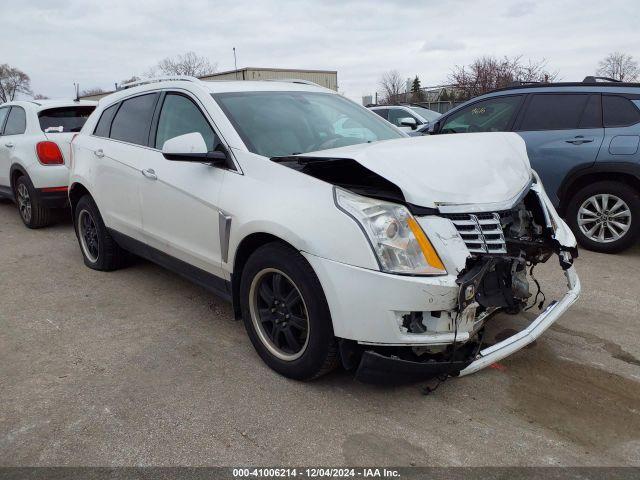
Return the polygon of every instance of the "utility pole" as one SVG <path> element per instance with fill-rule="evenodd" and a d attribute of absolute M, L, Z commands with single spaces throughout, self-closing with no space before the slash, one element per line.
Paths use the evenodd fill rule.
<path fill-rule="evenodd" d="M 234 60 L 235 74 L 235 79 L 238 80 L 238 73 L 237 64 L 236 49 L 237 48 L 233 47 Z"/>

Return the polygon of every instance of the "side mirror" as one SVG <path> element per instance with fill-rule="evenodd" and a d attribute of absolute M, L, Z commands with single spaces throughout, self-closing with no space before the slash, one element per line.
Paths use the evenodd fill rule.
<path fill-rule="evenodd" d="M 429 133 L 431 134 L 435 134 L 439 133 L 440 127 L 441 127 L 441 123 L 442 122 L 438 121 L 431 124 L 430 123 L 429 129 Z"/>
<path fill-rule="evenodd" d="M 166 141 L 162 148 L 162 154 L 167 160 L 176 161 L 191 162 L 208 163 L 214 166 L 225 166 L 227 163 L 227 154 L 223 151 L 218 151 L 208 152 L 206 144 L 202 135 L 198 132 L 194 132 L 172 138 Z"/>
<path fill-rule="evenodd" d="M 399 119 L 400 126 L 406 126 L 411 127 L 412 130 L 415 130 L 417 127 L 417 122 L 415 118 L 409 117 Z"/>

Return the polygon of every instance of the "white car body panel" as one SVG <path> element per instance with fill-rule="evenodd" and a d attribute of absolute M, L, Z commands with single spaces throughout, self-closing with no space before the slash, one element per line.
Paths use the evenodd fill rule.
<path fill-rule="evenodd" d="M 232 273 L 236 250 L 242 240 L 254 233 L 267 233 L 284 239 L 298 250 L 368 269 L 378 269 L 378 264 L 358 225 L 334 206 L 333 187 L 327 183 L 294 171 L 253 153 L 235 151 L 236 159 L 243 165 L 244 175 L 228 171 L 220 198 L 221 209 L 232 216 L 231 238 L 229 244 L 229 257 L 224 269 Z M 284 189 L 292 195 L 281 196 L 275 193 Z"/>
<path fill-rule="evenodd" d="M 220 240 L 218 224 L 220 190 L 227 172 L 201 163 L 175 162 L 167 161 L 158 150 L 151 150 L 141 159 L 142 169 L 153 170 L 157 180 L 141 175 L 140 200 L 144 241 L 153 247 L 215 275 L 222 276 L 220 252 Z M 210 219 L 201 222 L 197 219 Z"/>
<path fill-rule="evenodd" d="M 417 137 L 356 145 L 306 154 L 306 156 L 351 158 L 394 183 L 400 188 L 408 202 L 423 207 L 437 207 L 441 205 L 472 205 L 498 203 L 508 201 L 517 196 L 531 181 L 531 170 L 524 141 L 517 135 L 510 133 L 487 133 L 481 134 L 465 134 Z"/>
<path fill-rule="evenodd" d="M 140 200 L 140 190 L 143 179 L 141 172 L 143 163 L 143 158 L 153 154 L 151 150 L 134 146 L 126 143 L 113 140 L 104 141 L 96 137 L 88 136 L 80 148 L 74 150 L 73 170 L 80 177 L 84 178 L 92 195 L 102 208 L 104 220 L 106 224 L 123 233 L 137 239 L 142 240 L 142 218 Z"/>

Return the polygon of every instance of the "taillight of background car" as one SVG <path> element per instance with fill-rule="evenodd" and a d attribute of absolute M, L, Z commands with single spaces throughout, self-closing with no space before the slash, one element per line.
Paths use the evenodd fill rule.
<path fill-rule="evenodd" d="M 64 159 L 60 150 L 58 146 L 55 142 L 49 141 L 41 141 L 36 146 L 36 150 L 38 158 L 41 164 L 46 165 L 59 165 L 64 164 Z"/>

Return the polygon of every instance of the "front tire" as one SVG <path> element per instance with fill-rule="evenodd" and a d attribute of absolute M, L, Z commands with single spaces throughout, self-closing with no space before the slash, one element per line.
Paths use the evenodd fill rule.
<path fill-rule="evenodd" d="M 85 195 L 78 202 L 74 211 L 74 226 L 85 264 L 89 268 L 102 271 L 113 271 L 125 265 L 126 253 L 115 241 L 108 232 L 95 202 L 89 195 Z"/>
<path fill-rule="evenodd" d="M 632 187 L 624 183 L 613 181 L 600 181 L 587 186 L 576 192 L 570 200 L 567 207 L 567 220 L 578 241 L 584 248 L 598 252 L 607 253 L 616 253 L 628 248 L 634 244 L 640 234 L 640 194 Z"/>
<path fill-rule="evenodd" d="M 313 269 L 302 255 L 284 244 L 270 243 L 259 248 L 250 256 L 242 272 L 240 290 L 240 299 L 243 321 L 251 342 L 264 362 L 275 371 L 289 378 L 300 380 L 313 380 L 331 371 L 338 363 L 337 343 L 333 331 L 330 313 L 321 285 Z"/>
<path fill-rule="evenodd" d="M 36 191 L 30 179 L 24 175 L 22 175 L 16 179 L 14 186 L 14 194 L 20 217 L 23 222 L 28 228 L 35 229 L 41 228 L 52 224 L 52 211 L 41 204 Z"/>

